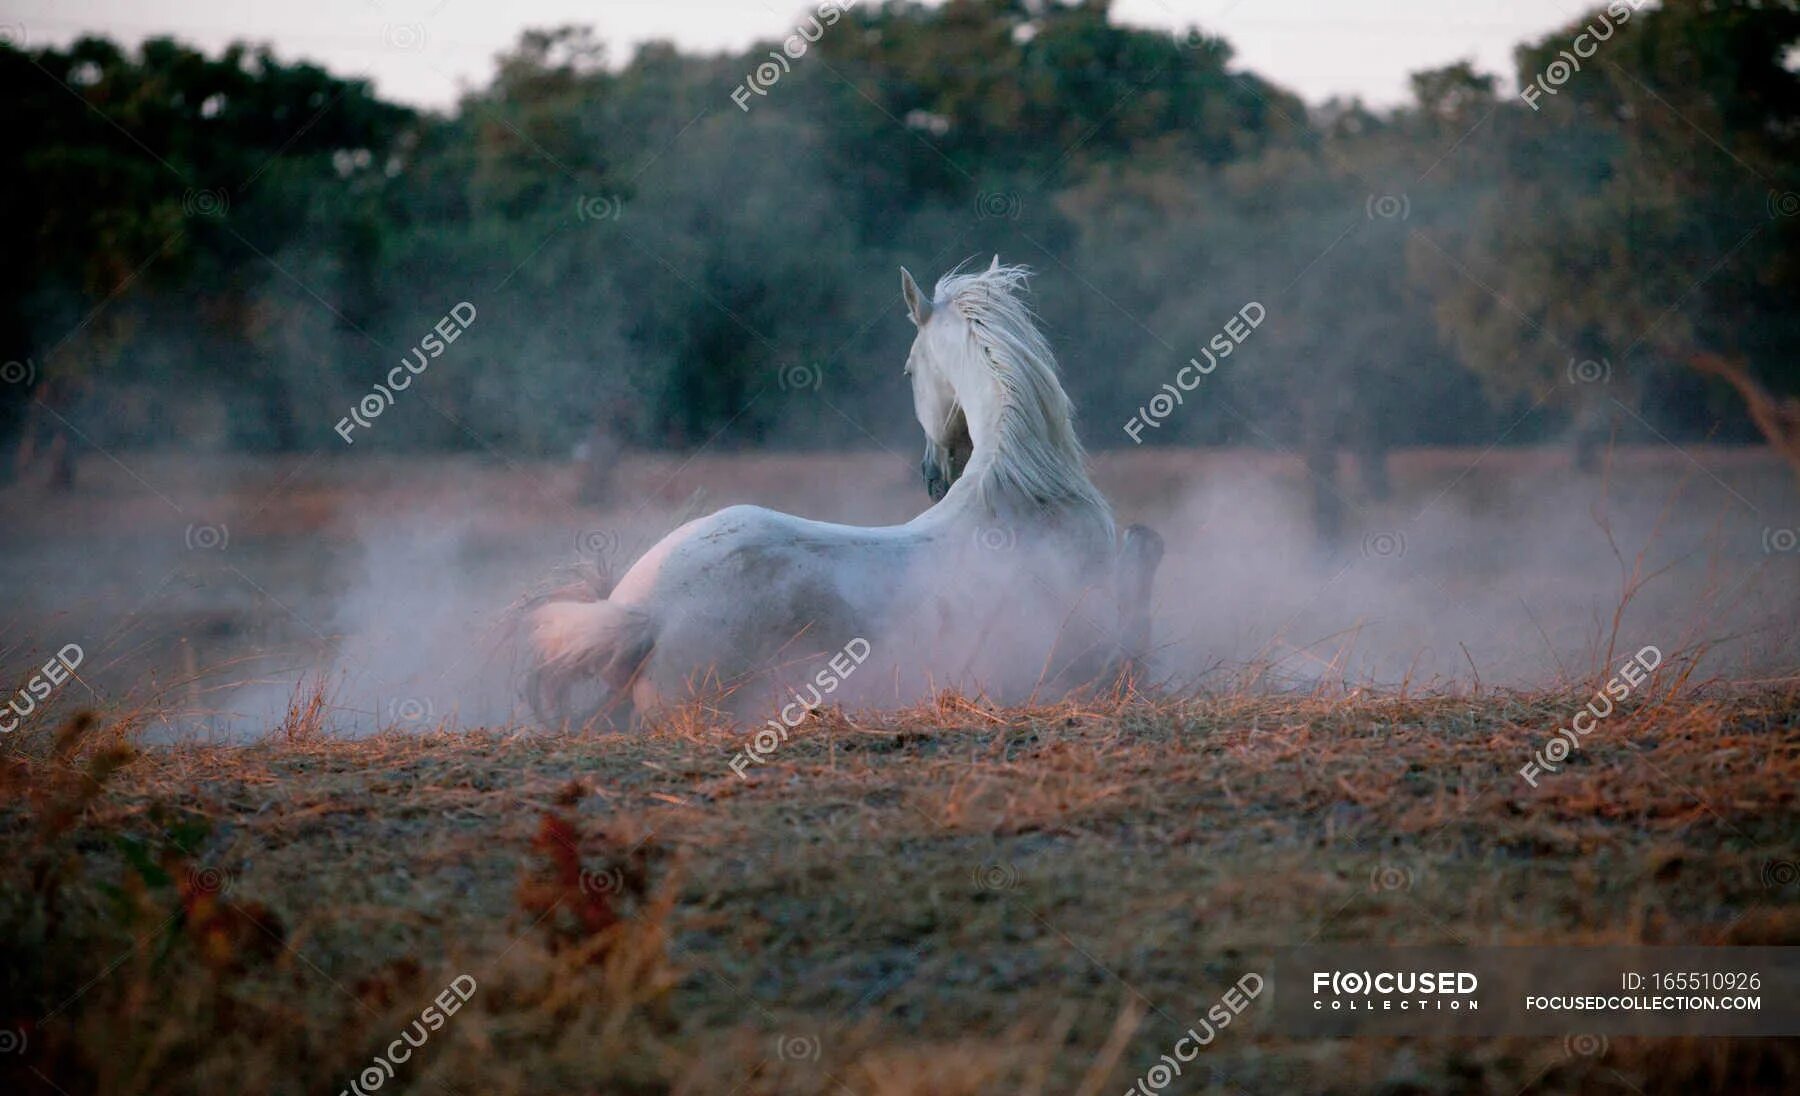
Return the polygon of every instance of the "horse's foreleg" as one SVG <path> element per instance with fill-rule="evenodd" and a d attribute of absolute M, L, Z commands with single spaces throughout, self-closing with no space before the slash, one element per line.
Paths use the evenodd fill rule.
<path fill-rule="evenodd" d="M 1151 599 L 1155 575 L 1165 552 L 1164 538 L 1147 526 L 1133 523 L 1124 532 L 1120 550 L 1118 578 L 1120 645 L 1124 661 L 1123 670 L 1129 676 L 1141 671 L 1149 652 L 1151 636 Z"/>

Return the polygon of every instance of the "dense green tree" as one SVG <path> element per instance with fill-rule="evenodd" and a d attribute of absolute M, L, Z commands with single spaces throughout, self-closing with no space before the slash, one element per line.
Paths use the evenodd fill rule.
<path fill-rule="evenodd" d="M 881 444 L 909 454 L 914 433 L 898 368 L 911 333 L 895 303 L 895 267 L 931 274 L 996 252 L 1041 270 L 1038 299 L 1092 444 L 1244 444 L 1305 454 L 1322 522 L 1386 486 L 1385 452 L 1396 445 L 1535 440 L 1569 428 L 1593 441 L 1626 411 L 1674 437 L 1752 433 L 1728 387 L 1690 375 L 1688 363 L 1730 363 L 1778 394 L 1800 391 L 1796 361 L 1796 4 L 1682 0 L 1633 13 L 1568 79 L 1519 96 L 1464 62 L 1413 76 L 1413 101 L 1393 111 L 1300 99 L 1235 66 L 1229 45 L 1196 29 L 1177 35 L 1122 25 L 1099 0 L 903 0 L 803 12 L 791 29 L 736 56 L 696 56 L 653 42 L 618 60 L 580 26 L 528 32 L 449 113 L 423 115 L 379 101 L 366 86 L 243 44 L 212 57 L 164 39 L 130 50 L 89 38 L 62 49 L 0 49 L 0 86 L 19 109 L 0 178 L 0 241 L 14 261 L 0 271 L 0 433 L 69 474 L 74 433 L 104 445 L 194 443 L 287 450 L 342 446 L 332 427 L 458 301 L 478 309 L 476 325 L 357 447 L 470 447 L 497 453 L 562 453 L 600 429 L 641 446 Z M 1267 318 L 1165 421 L 1128 433 L 1126 424 L 1251 301 Z M 1607 8 L 1520 50 L 1518 80 L 1530 87 Z M 1356 452 L 1360 483 L 1339 482 L 1338 452 Z"/>
<path fill-rule="evenodd" d="M 174 399 L 191 384 L 227 393 L 256 428 L 239 429 L 235 443 L 292 447 L 300 442 L 293 385 L 315 373 L 317 362 L 300 363 L 275 333 L 291 315 L 293 274 L 282 263 L 304 267 L 301 280 L 327 294 L 340 315 L 328 328 L 349 328 L 384 311 L 365 291 L 383 261 L 377 193 L 389 178 L 412 112 L 377 100 L 363 82 L 342 80 L 314 66 L 281 64 L 268 50 L 234 46 L 215 59 L 166 39 L 152 39 L 131 55 L 103 40 L 85 37 L 64 50 L 0 49 L 0 87 L 13 107 L 16 129 L 0 155 L 0 189 L 8 263 L 0 279 L 0 354 L 26 382 L 7 386 L 8 416 L 29 454 L 47 435 L 52 452 L 69 453 L 71 436 L 94 434 L 127 441 L 161 440 L 190 433 Z M 310 358 L 326 347 L 311 337 L 303 340 Z"/>
<path fill-rule="evenodd" d="M 1584 442 L 1621 405 L 1633 416 L 1659 392 L 1691 391 L 1697 384 L 1679 370 L 1701 357 L 1723 354 L 1787 392 L 1800 388 L 1800 321 L 1791 305 L 1800 295 L 1795 262 L 1800 231 L 1793 170 L 1800 158 L 1800 82 L 1791 59 L 1800 34 L 1800 10 L 1794 3 L 1676 1 L 1630 14 L 1621 4 L 1599 9 L 1517 52 L 1522 95 L 1506 104 L 1498 185 L 1483 198 L 1460 254 L 1475 274 L 1440 295 L 1439 314 L 1464 358 L 1501 393 L 1521 392 L 1574 405 Z M 1662 401 L 1667 414 L 1705 404 L 1692 398 Z M 1709 395 L 1716 414 L 1723 386 Z M 1704 427 L 1689 411 L 1686 428 Z"/>

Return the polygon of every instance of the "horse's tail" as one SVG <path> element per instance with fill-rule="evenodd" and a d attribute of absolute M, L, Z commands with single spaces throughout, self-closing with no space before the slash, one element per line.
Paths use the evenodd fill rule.
<path fill-rule="evenodd" d="M 539 720 L 547 725 L 590 720 L 594 715 L 609 714 L 626 699 L 632 683 L 654 645 L 653 617 L 639 608 L 613 601 L 547 598 L 524 612 L 525 629 L 534 666 L 526 680 L 526 696 Z M 576 685 L 598 680 L 612 693 L 587 712 L 577 713 L 568 710 L 569 695 Z"/>

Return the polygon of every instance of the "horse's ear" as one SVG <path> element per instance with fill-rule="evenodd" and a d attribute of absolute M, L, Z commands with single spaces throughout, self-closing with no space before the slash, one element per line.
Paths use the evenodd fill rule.
<path fill-rule="evenodd" d="M 910 273 L 905 267 L 901 267 L 903 295 L 911 318 L 915 325 L 922 327 L 930 317 L 931 309 L 931 302 L 921 291 Z"/>

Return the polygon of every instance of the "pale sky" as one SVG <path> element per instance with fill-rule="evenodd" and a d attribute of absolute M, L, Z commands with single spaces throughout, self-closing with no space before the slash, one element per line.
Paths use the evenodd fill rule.
<path fill-rule="evenodd" d="M 784 37 L 814 4 L 792 0 L 0 0 L 0 33 L 40 44 L 64 44 L 82 32 L 99 32 L 134 44 L 146 36 L 169 33 L 213 52 L 236 38 L 271 42 L 283 59 L 311 59 L 340 74 L 367 76 L 386 97 L 418 105 L 448 107 L 461 86 L 482 84 L 492 72 L 492 58 L 527 28 L 573 23 L 591 24 L 611 47 L 611 61 L 622 61 L 637 42 L 664 37 L 691 51 L 741 50 L 759 39 Z M 1359 95 L 1373 106 L 1390 106 L 1406 99 L 1408 73 L 1466 58 L 1510 82 L 1512 46 L 1556 29 L 1604 0 L 1114 0 L 1117 21 L 1176 30 L 1191 25 L 1226 38 L 1236 50 L 1238 66 L 1258 73 L 1316 103 L 1332 95 Z"/>

